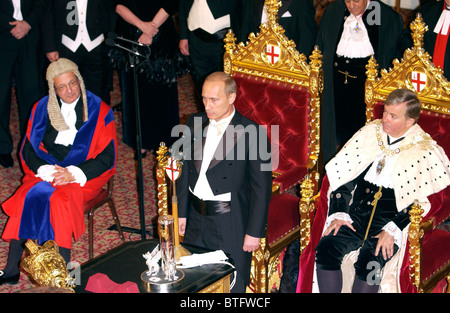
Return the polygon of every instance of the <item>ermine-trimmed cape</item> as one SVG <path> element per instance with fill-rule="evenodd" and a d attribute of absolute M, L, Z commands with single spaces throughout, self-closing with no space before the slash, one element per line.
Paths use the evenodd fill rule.
<path fill-rule="evenodd" d="M 426 133 L 416 124 L 411 128 L 402 142 L 400 146 L 405 147 L 413 143 L 409 149 L 393 155 L 387 162 L 393 162 L 394 166 L 392 181 L 396 199 L 397 208 L 400 212 L 417 200 L 424 210 L 424 217 L 430 210 L 434 211 L 442 205 L 443 197 L 443 191 L 450 183 L 450 162 L 443 149 Z M 381 145 L 387 146 L 387 135 L 382 129 L 381 120 L 376 120 L 362 127 L 346 144 L 341 150 L 326 166 L 326 173 L 321 190 L 322 191 L 318 207 L 312 228 L 310 242 L 301 255 L 297 288 L 297 292 L 309 292 L 318 291 L 313 286 L 315 282 L 315 249 L 322 235 L 325 222 L 328 212 L 329 194 L 340 186 L 349 182 L 356 178 L 382 154 Z M 405 253 L 408 244 L 407 237 L 409 226 L 403 230 L 402 247 L 385 266 L 382 281 L 380 287 L 380 292 L 401 292 L 411 288 L 408 278 L 403 278 L 407 268 L 407 259 Z M 358 251 L 354 251 L 345 257 L 342 266 L 344 277 L 343 292 L 350 292 L 353 279 L 347 273 L 354 273 L 353 264 L 357 259 Z M 381 137 L 382 143 L 378 142 Z"/>

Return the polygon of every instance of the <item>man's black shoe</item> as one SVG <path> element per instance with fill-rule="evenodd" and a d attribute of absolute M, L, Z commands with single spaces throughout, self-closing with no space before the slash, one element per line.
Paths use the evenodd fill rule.
<path fill-rule="evenodd" d="M 4 277 L 4 275 L 5 275 L 3 271 L 0 271 L 0 285 L 2 285 L 6 283 L 10 285 L 14 285 L 18 283 L 20 277 L 20 273 L 17 274 L 9 277 Z"/>
<path fill-rule="evenodd" d="M 11 155 L 12 154 L 0 154 L 0 165 L 4 167 L 4 168 L 8 168 L 13 167 L 14 163 L 13 159 Z"/>

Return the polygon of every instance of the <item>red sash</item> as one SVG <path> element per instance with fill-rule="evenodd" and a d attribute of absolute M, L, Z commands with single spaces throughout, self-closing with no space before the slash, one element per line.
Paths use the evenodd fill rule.
<path fill-rule="evenodd" d="M 444 67 L 445 52 L 446 52 L 447 43 L 449 35 L 449 32 L 447 32 L 447 35 L 442 35 L 441 32 L 437 34 L 434 50 L 433 57 L 433 63 L 437 66 L 441 67 L 442 70 Z M 445 2 L 444 4 L 444 11 L 445 9 Z"/>

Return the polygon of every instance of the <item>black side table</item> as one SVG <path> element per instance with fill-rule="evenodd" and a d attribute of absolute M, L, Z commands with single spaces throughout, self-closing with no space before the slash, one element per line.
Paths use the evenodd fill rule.
<path fill-rule="evenodd" d="M 106 274 L 110 279 L 116 283 L 120 284 L 130 281 L 136 283 L 141 293 L 156 292 L 148 289 L 141 279 L 141 274 L 148 269 L 143 254 L 154 249 L 160 240 L 152 239 L 149 240 L 135 241 L 127 242 L 92 260 L 87 262 L 81 266 L 80 272 L 81 284 L 76 286 L 74 289 L 76 293 L 84 293 L 89 277 L 95 274 L 100 273 Z M 164 291 L 171 293 L 230 292 L 230 275 L 235 271 L 232 267 L 226 264 L 208 264 L 191 268 L 182 269 L 185 275 L 183 280 L 179 284 Z M 204 253 L 210 251 L 200 248 L 184 244 L 182 245 L 192 253 Z"/>

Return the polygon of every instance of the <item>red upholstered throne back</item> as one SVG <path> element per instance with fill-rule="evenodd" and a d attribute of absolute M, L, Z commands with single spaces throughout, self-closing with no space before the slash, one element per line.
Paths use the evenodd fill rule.
<path fill-rule="evenodd" d="M 273 180 L 280 185 L 280 191 L 286 190 L 299 182 L 307 172 L 307 165 L 309 153 L 309 112 L 310 94 L 306 88 L 285 84 L 239 73 L 234 76 L 237 86 L 237 99 L 235 103 L 236 109 L 243 115 L 261 125 L 267 125 L 268 133 L 272 148 L 273 171 L 282 174 Z M 278 130 L 278 134 L 273 133 Z"/>
<path fill-rule="evenodd" d="M 422 110 L 418 123 L 424 131 L 428 133 L 444 150 L 449 157 L 450 155 L 450 116 L 448 115 Z M 430 210 L 424 220 L 434 216 L 434 226 L 436 227 L 450 217 L 450 187 L 447 187 L 444 192 L 444 198 L 442 208 L 436 208 L 436 210 Z M 373 107 L 373 118 L 378 119 L 382 117 L 383 111 L 383 103 L 379 102 Z"/>

